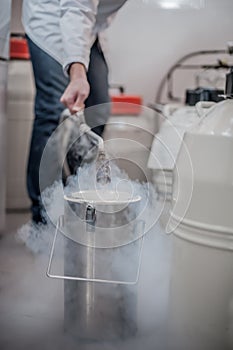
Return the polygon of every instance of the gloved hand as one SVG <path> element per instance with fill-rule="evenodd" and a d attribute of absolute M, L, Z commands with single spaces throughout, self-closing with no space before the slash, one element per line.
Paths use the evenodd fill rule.
<path fill-rule="evenodd" d="M 70 68 L 70 82 L 63 94 L 60 100 L 69 110 L 71 114 L 73 114 L 81 110 L 85 107 L 84 103 L 89 94 L 90 90 L 90 88 L 89 84 L 87 80 L 86 71 L 84 65 L 80 63 L 73 63 Z"/>
<path fill-rule="evenodd" d="M 87 133 L 80 132 L 80 126 L 81 120 L 75 116 L 71 116 L 67 108 L 62 114 L 60 121 L 60 125 L 56 133 L 57 135 L 57 144 L 59 149 L 59 153 L 62 161 L 65 160 L 63 164 L 63 177 L 64 179 L 71 175 L 76 175 L 78 168 L 86 163 L 90 163 L 96 159 L 98 152 L 98 144 L 97 140 L 92 137 Z"/>

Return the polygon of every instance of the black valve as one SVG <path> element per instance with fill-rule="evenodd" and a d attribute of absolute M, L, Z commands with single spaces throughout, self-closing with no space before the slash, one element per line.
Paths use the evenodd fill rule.
<path fill-rule="evenodd" d="M 90 205 L 87 205 L 86 210 L 86 214 L 85 218 L 86 224 L 86 231 L 89 232 L 94 232 L 95 230 L 96 215 L 96 211 L 94 207 Z"/>
<path fill-rule="evenodd" d="M 202 88 L 200 87 L 193 90 L 190 89 L 186 90 L 186 104 L 190 106 L 194 106 L 197 102 L 202 101 L 206 101 L 219 102 L 223 100 L 224 98 L 221 96 L 225 93 L 224 92 L 223 90 L 207 88 Z"/>

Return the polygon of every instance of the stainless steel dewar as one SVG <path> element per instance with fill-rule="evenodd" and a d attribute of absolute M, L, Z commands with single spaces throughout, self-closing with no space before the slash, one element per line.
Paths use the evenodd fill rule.
<path fill-rule="evenodd" d="M 73 240 L 84 245 L 91 245 L 90 238 L 87 234 L 83 234 L 87 227 L 93 226 L 95 233 L 95 239 L 93 244 L 97 248 L 108 248 L 120 246 L 127 244 L 138 238 L 137 233 L 134 229 L 136 222 L 137 216 L 140 210 L 141 198 L 140 196 L 132 196 L 132 194 L 125 192 L 118 192 L 106 190 L 97 190 L 93 191 L 82 191 L 74 193 L 65 196 L 64 234 Z M 90 217 L 92 217 L 92 222 L 90 222 Z"/>
<path fill-rule="evenodd" d="M 107 341 L 123 339 L 134 336 L 137 330 L 137 289 L 136 284 L 139 277 L 141 257 L 143 243 L 144 223 L 136 219 L 140 209 L 141 197 L 124 192 L 117 192 L 105 190 L 98 190 L 94 191 L 81 191 L 64 196 L 65 204 L 64 219 L 58 227 L 64 235 L 65 239 L 64 254 L 64 276 L 51 275 L 50 270 L 54 244 L 52 250 L 48 270 L 49 277 L 64 279 L 64 320 L 65 330 L 76 338 L 91 341 L 103 340 Z"/>

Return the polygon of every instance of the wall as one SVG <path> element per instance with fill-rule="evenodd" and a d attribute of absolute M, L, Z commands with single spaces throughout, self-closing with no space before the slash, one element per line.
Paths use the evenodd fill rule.
<path fill-rule="evenodd" d="M 21 21 L 21 12 L 22 4 L 23 0 L 12 0 L 12 5 L 11 22 L 11 32 L 16 33 L 23 33 L 24 31 Z"/>
<path fill-rule="evenodd" d="M 145 103 L 153 101 L 160 81 L 167 70 L 176 60 L 185 54 L 196 50 L 205 49 L 225 48 L 227 41 L 233 40 L 233 23 L 232 19 L 233 7 L 233 0 L 205 0 L 206 4 L 205 8 L 200 10 L 165 10 L 159 9 L 152 5 L 147 5 L 141 0 L 129 0 L 126 4 L 120 11 L 108 32 L 110 50 L 111 74 L 111 81 L 121 83 L 125 85 L 129 93 L 141 94 L 144 98 Z"/>
<path fill-rule="evenodd" d="M 1 2 L 0 23 L 0 176 L 1 180 L 0 187 L 0 233 L 5 227 L 5 195 L 6 173 L 5 169 L 6 167 L 6 118 L 6 105 L 7 73 L 8 65 L 6 61 L 4 60 L 8 58 L 9 39 L 10 21 L 10 5 L 11 5 L 9 0 L 5 0 Z"/>
<path fill-rule="evenodd" d="M 225 48 L 227 42 L 233 40 L 233 23 L 232 19 L 233 7 L 233 0 L 205 0 L 205 8 L 200 10 L 185 9 L 181 10 L 162 10 L 152 5 L 153 0 L 148 1 L 147 5 L 145 0 L 129 0 L 119 12 L 108 32 L 109 41 L 110 81 L 114 83 L 119 83 L 124 84 L 128 93 L 139 94 L 143 96 L 145 104 L 154 101 L 158 86 L 162 78 L 171 65 L 179 58 L 185 54 L 196 50 L 205 49 Z M 12 13 L 12 31 L 22 31 L 22 27 L 20 23 L 20 9 L 22 0 L 13 0 Z M 182 88 L 186 87 L 191 87 L 191 79 L 186 83 L 185 78 L 178 74 L 175 78 L 183 80 Z M 183 90 L 180 87 L 181 95 Z"/>

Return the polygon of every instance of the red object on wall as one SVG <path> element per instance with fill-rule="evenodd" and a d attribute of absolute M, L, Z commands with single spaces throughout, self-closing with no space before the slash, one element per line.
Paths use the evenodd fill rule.
<path fill-rule="evenodd" d="M 28 60 L 30 59 L 30 55 L 26 38 L 21 36 L 12 36 L 10 39 L 10 59 L 21 59 Z"/>
<path fill-rule="evenodd" d="M 111 109 L 111 114 L 114 115 L 137 115 L 141 113 L 142 98 L 140 96 L 134 95 L 127 95 L 121 94 L 123 95 L 115 95 L 111 96 L 111 100 L 112 104 Z"/>

